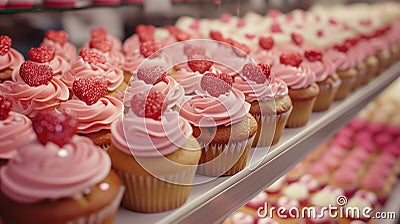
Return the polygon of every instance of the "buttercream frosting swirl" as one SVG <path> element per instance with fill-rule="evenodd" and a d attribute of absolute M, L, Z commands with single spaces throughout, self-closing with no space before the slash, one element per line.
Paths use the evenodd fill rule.
<path fill-rule="evenodd" d="M 329 76 L 334 74 L 336 69 L 333 62 L 328 58 L 324 57 L 323 56 L 322 60 L 314 61 L 313 62 L 306 59 L 303 62 L 303 64 L 309 67 L 315 73 L 316 77 L 316 82 L 320 82 L 323 81 L 329 77 Z"/>
<path fill-rule="evenodd" d="M 196 71 L 197 72 L 190 71 L 184 68 L 179 70 L 178 70 L 174 76 L 173 77 L 184 89 L 186 95 L 189 95 L 194 93 L 196 89 L 200 88 L 199 87 L 199 84 L 202 77 L 202 76 L 203 75 Z"/>
<path fill-rule="evenodd" d="M 112 123 L 111 128 L 111 141 L 120 150 L 128 154 L 133 154 L 134 156 L 147 157 L 153 157 L 163 155 L 167 155 L 174 152 L 183 146 L 192 134 L 192 129 L 188 121 L 179 116 L 179 113 L 175 111 L 169 111 L 163 113 L 160 120 L 155 120 L 151 118 L 140 117 L 133 115 L 129 115 L 119 119 Z"/>
<path fill-rule="evenodd" d="M 108 90 L 112 91 L 119 87 L 122 83 L 124 78 L 122 70 L 114 66 L 107 62 L 103 64 L 101 63 L 97 63 L 95 64 L 86 62 L 79 56 L 71 65 L 71 71 L 62 77 L 63 82 L 70 88 L 72 88 L 73 83 L 75 79 L 79 78 L 94 77 L 99 77 L 106 81 Z"/>
<path fill-rule="evenodd" d="M 316 82 L 316 77 L 315 72 L 314 72 L 307 66 L 302 64 L 298 67 L 290 66 L 291 65 L 286 65 L 279 63 L 277 63 L 273 65 L 271 69 L 277 78 L 281 79 L 286 83 L 289 88 L 294 89 L 299 89 L 306 88 Z"/>
<path fill-rule="evenodd" d="M 0 54 L 0 71 L 3 70 L 8 69 L 13 70 L 19 68 L 19 67 L 24 61 L 24 59 L 23 55 L 14 49 L 10 48 L 8 52 L 5 55 L 1 56 Z"/>
<path fill-rule="evenodd" d="M 36 87 L 32 87 L 24 83 L 23 80 L 14 82 L 12 81 L 7 81 L 1 84 L 0 85 L 0 91 L 5 95 L 9 97 L 13 103 L 12 110 L 25 115 L 32 117 L 36 115 L 40 111 L 51 109 L 56 107 L 62 102 L 68 100 L 69 96 L 69 91 L 66 85 L 59 79 L 54 78 L 46 85 L 41 85 Z"/>
<path fill-rule="evenodd" d="M 8 116 L 5 120 L 0 120 L 0 158 L 5 159 L 9 159 L 13 157 L 17 153 L 17 149 L 19 145 L 20 145 L 24 142 L 34 139 L 35 135 L 34 130 L 33 132 L 32 124 L 31 120 L 27 117 L 21 114 L 11 111 Z"/>
<path fill-rule="evenodd" d="M 74 113 L 78 121 L 78 133 L 86 134 L 100 131 L 101 130 L 110 130 L 110 126 L 112 122 L 122 115 L 123 107 L 122 102 L 115 98 L 110 96 L 105 96 L 107 97 L 100 98 L 95 104 L 89 105 L 82 101 L 74 98 L 65 102 L 61 103 L 58 110 L 63 111 L 70 111 Z"/>
<path fill-rule="evenodd" d="M 17 155 L 4 166 L 0 169 L 1 185 L 1 191 L 8 197 L 17 202 L 24 203 L 33 203 L 49 199 L 51 200 L 72 197 L 77 194 L 83 193 L 105 178 L 108 174 L 111 167 L 111 161 L 106 152 L 95 146 L 89 138 L 78 136 L 72 137 L 71 142 L 61 147 L 49 141 L 45 146 L 37 140 L 29 142 L 19 147 Z"/>
<path fill-rule="evenodd" d="M 192 96 L 187 96 L 185 101 L 180 108 L 180 115 L 186 119 L 192 124 L 199 127 L 215 127 L 221 125 L 228 126 L 239 122 L 245 118 L 250 109 L 250 104 L 246 102 L 244 94 L 240 91 L 234 88 L 228 93 L 220 95 L 218 98 L 213 97 L 207 94 L 200 93 L 200 94 Z"/>

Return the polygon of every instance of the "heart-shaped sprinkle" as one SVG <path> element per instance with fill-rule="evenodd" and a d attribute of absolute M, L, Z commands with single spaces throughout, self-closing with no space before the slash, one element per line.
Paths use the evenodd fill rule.
<path fill-rule="evenodd" d="M 23 81 L 32 87 L 36 87 L 42 85 L 47 85 L 53 77 L 53 71 L 51 67 L 47 65 L 44 65 L 40 64 L 30 61 L 25 61 L 20 67 L 19 74 Z"/>
<path fill-rule="evenodd" d="M 2 56 L 9 52 L 10 49 L 12 44 L 12 41 L 10 37 L 5 35 L 1 35 L 0 38 L 0 56 Z"/>
<path fill-rule="evenodd" d="M 97 27 L 99 28 L 95 28 L 91 30 L 91 38 L 93 39 L 97 38 L 104 39 L 107 37 L 107 30 L 103 27 Z"/>
<path fill-rule="evenodd" d="M 157 90 L 153 90 L 148 93 L 149 94 L 141 93 L 137 94 L 132 97 L 131 104 L 132 111 L 138 116 L 140 117 L 151 118 L 155 120 L 160 120 L 161 118 L 162 113 L 165 109 L 164 103 L 166 96 L 166 95 L 161 92 Z"/>
<path fill-rule="evenodd" d="M 289 53 L 282 53 L 280 56 L 280 63 L 285 65 L 289 65 L 295 67 L 299 67 L 299 66 L 302 62 L 302 55 L 300 53 L 296 52 L 291 52 Z"/>
<path fill-rule="evenodd" d="M 231 86 L 225 81 L 221 79 L 221 76 L 213 73 L 206 73 L 201 79 L 200 84 L 201 88 L 209 94 L 214 97 L 219 97 L 220 95 L 228 93 L 231 89 Z M 228 77 L 224 76 L 224 80 Z"/>
<path fill-rule="evenodd" d="M 104 56 L 97 53 L 88 49 L 84 49 L 86 48 L 80 50 L 79 56 L 82 57 L 83 60 L 91 64 L 99 64 L 97 63 L 104 64 L 106 62 L 106 58 Z"/>
<path fill-rule="evenodd" d="M 185 41 L 190 39 L 190 35 L 182 30 L 174 26 L 166 26 L 165 28 L 179 41 Z"/>
<path fill-rule="evenodd" d="M 139 80 L 143 80 L 145 83 L 154 85 L 164 80 L 166 76 L 166 70 L 163 66 L 159 65 L 155 65 L 151 66 L 142 66 L 138 69 L 137 73 L 137 77 Z"/>
<path fill-rule="evenodd" d="M 77 119 L 72 114 L 64 112 L 61 113 L 54 110 L 52 111 L 43 111 L 38 113 L 32 120 L 32 125 L 35 132 L 39 141 L 43 144 L 50 142 L 54 143 L 61 147 L 69 143 L 73 136 L 76 134 L 78 123 Z"/>
<path fill-rule="evenodd" d="M 291 35 L 292 40 L 296 45 L 300 45 L 302 44 L 304 40 L 303 41 L 303 36 L 300 34 L 293 32 Z"/>
<path fill-rule="evenodd" d="M 192 71 L 202 73 L 202 74 L 206 72 L 207 71 L 209 71 L 213 64 L 213 62 L 207 57 L 203 55 L 193 55 L 187 62 Z"/>
<path fill-rule="evenodd" d="M 162 45 L 157 42 L 153 41 L 147 41 L 145 42 L 141 42 L 140 49 L 141 54 L 145 57 L 147 58 L 149 57 L 161 49 Z"/>
<path fill-rule="evenodd" d="M 225 39 L 223 37 L 222 33 L 218 31 L 212 30 L 211 30 L 209 34 L 210 38 L 217 41 L 222 41 L 222 43 Z"/>
<path fill-rule="evenodd" d="M 259 43 L 260 47 L 266 50 L 268 50 L 272 49 L 272 48 L 274 44 L 274 39 L 271 37 L 260 37 L 259 39 Z"/>
<path fill-rule="evenodd" d="M 248 63 L 244 65 L 242 69 L 242 75 L 247 78 L 247 79 L 255 82 L 259 84 L 265 83 L 265 82 L 267 79 L 266 75 L 263 72 L 260 67 L 255 64 L 251 63 Z"/>
<path fill-rule="evenodd" d="M 103 38 L 92 38 L 89 43 L 89 47 L 92 48 L 99 50 L 102 52 L 106 53 L 109 52 L 113 49 L 113 41 L 111 39 Z"/>
<path fill-rule="evenodd" d="M 49 62 L 54 59 L 55 55 L 55 48 L 52 46 L 40 46 L 42 47 L 35 48 L 31 48 L 28 53 L 28 58 L 34 62 L 43 63 Z"/>
<path fill-rule="evenodd" d="M 49 30 L 45 33 L 45 37 L 50 40 L 60 44 L 63 45 L 67 42 L 68 38 L 68 34 L 65 31 L 61 30 Z"/>
<path fill-rule="evenodd" d="M 308 61 L 313 62 L 318 61 L 322 61 L 323 54 L 322 53 L 320 50 L 306 50 L 304 53 L 304 57 L 308 59 Z"/>
<path fill-rule="evenodd" d="M 89 106 L 95 103 L 101 98 L 106 96 L 108 92 L 107 85 L 105 81 L 99 78 L 93 77 L 89 77 L 87 78 L 80 78 L 76 79 L 73 83 L 72 89 L 74 94 L 81 100 L 85 102 Z"/>
<path fill-rule="evenodd" d="M 136 28 L 136 32 L 138 36 L 140 41 L 143 42 L 151 41 L 155 41 L 154 35 L 155 31 L 155 27 L 152 25 L 138 25 Z"/>

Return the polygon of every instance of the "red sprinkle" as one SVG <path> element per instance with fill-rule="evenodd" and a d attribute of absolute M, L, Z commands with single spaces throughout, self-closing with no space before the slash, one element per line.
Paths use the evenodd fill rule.
<path fill-rule="evenodd" d="M 217 41 L 221 41 L 223 42 L 225 40 L 221 32 L 213 30 L 211 30 L 209 36 L 210 34 L 210 38 Z"/>
<path fill-rule="evenodd" d="M 296 52 L 291 52 L 289 53 L 282 53 L 280 56 L 280 63 L 287 65 L 294 66 L 292 67 L 297 67 L 301 64 L 302 60 L 302 55 L 300 53 Z"/>
<path fill-rule="evenodd" d="M 196 71 L 202 74 L 210 70 L 210 69 L 213 64 L 213 62 L 207 57 L 203 55 L 192 55 L 194 56 L 190 57 L 187 63 L 188 63 L 188 65 L 192 71 L 196 72 Z"/>
<path fill-rule="evenodd" d="M 310 62 L 321 61 L 322 61 L 323 54 L 322 53 L 320 50 L 306 50 L 304 53 L 305 58 L 307 58 Z"/>
<path fill-rule="evenodd" d="M 301 34 L 295 33 L 293 32 L 291 35 L 291 37 L 293 41 L 296 45 L 301 45 L 303 42 L 303 36 Z"/>
<path fill-rule="evenodd" d="M 42 47 L 35 48 L 31 48 L 28 53 L 28 58 L 33 61 L 35 62 L 42 63 L 49 62 L 54 59 L 55 55 L 55 48 L 52 46 L 40 46 Z"/>
<path fill-rule="evenodd" d="M 166 70 L 163 66 L 159 65 L 153 65 L 155 66 L 150 66 L 146 67 L 142 66 L 138 69 L 137 74 L 137 78 L 144 81 L 145 83 L 154 85 L 164 80 L 166 76 Z"/>
<path fill-rule="evenodd" d="M 165 28 L 179 41 L 185 41 L 190 39 L 190 35 L 182 30 L 174 26 L 166 26 Z"/>
<path fill-rule="evenodd" d="M 53 71 L 51 67 L 47 65 L 43 65 L 30 61 L 25 61 L 20 67 L 19 74 L 23 81 L 32 87 L 36 87 L 42 85 L 47 85 L 53 77 Z"/>
<path fill-rule="evenodd" d="M 89 47 L 92 48 L 99 50 L 105 53 L 109 52 L 111 51 L 113 47 L 113 43 L 111 39 L 103 38 L 92 38 L 89 43 Z"/>
<path fill-rule="evenodd" d="M 141 54 L 145 57 L 147 58 L 151 56 L 151 55 L 155 53 L 159 50 L 161 49 L 161 44 L 158 43 L 154 41 L 147 41 L 145 42 L 141 42 L 140 49 Z"/>
<path fill-rule="evenodd" d="M 87 78 L 80 78 L 76 79 L 73 83 L 72 89 L 74 93 L 80 100 L 84 101 L 87 105 L 91 105 L 95 103 L 101 98 L 106 96 L 108 92 L 107 86 L 105 81 L 99 78 L 91 77 Z"/>
<path fill-rule="evenodd" d="M 154 32 L 155 34 L 155 27 L 152 25 L 138 25 L 136 28 L 136 32 L 139 37 L 140 42 L 155 41 Z"/>
<path fill-rule="evenodd" d="M 131 104 L 132 111 L 138 116 L 141 117 L 150 118 L 156 120 L 161 120 L 161 117 L 162 113 L 166 107 L 164 105 L 164 101 L 166 97 L 166 95 L 161 92 L 157 90 L 153 91 L 150 91 L 148 94 L 142 93 L 137 94 L 132 97 Z"/>
<path fill-rule="evenodd" d="M 260 37 L 259 39 L 259 43 L 260 47 L 261 47 L 266 50 L 268 50 L 272 49 L 272 48 L 274 44 L 274 40 L 273 38 L 269 36 L 270 37 Z"/>
<path fill-rule="evenodd" d="M 86 48 L 80 50 L 79 56 L 81 56 L 83 60 L 91 64 L 99 64 L 97 63 L 104 64 L 106 62 L 106 58 L 104 56 L 97 53 L 88 49 L 84 49 Z"/>
<path fill-rule="evenodd" d="M 45 34 L 45 36 L 46 38 L 62 45 L 63 45 L 67 42 L 68 38 L 68 34 L 65 31 L 61 30 L 48 30 Z"/>
<path fill-rule="evenodd" d="M 221 76 L 213 73 L 206 73 L 201 79 L 200 84 L 201 88 L 209 94 L 214 97 L 219 97 L 219 96 L 228 92 L 231 90 L 231 87 L 227 81 L 221 79 Z M 222 75 L 224 79 L 227 79 L 226 75 Z"/>

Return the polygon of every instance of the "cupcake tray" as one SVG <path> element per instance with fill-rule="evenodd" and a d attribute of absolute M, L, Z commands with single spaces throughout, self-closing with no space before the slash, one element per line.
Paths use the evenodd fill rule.
<path fill-rule="evenodd" d="M 221 177 L 211 180 L 212 178 L 199 175 L 196 175 L 195 182 L 210 181 L 206 183 L 193 186 L 188 201 L 180 208 L 167 212 L 150 214 L 148 213 L 139 213 L 120 208 L 115 219 L 115 224 L 136 223 L 144 224 L 149 223 L 198 223 L 201 219 L 201 223 L 220 223 L 231 213 L 238 209 L 250 200 L 303 159 L 319 145 L 329 138 L 338 130 L 347 123 L 364 107 L 397 78 L 400 74 L 400 61 L 392 66 L 365 86 L 358 89 L 343 100 L 335 102 L 328 111 L 324 112 L 313 113 L 307 125 L 300 128 L 285 129 L 283 134 L 278 144 L 269 148 L 264 147 L 256 149 L 252 149 L 248 165 L 244 170 L 232 176 L 225 177 Z M 399 199 L 400 191 L 398 186 L 396 198 Z M 387 209 L 399 208 L 399 205 Z M 397 199 L 395 203 L 399 204 Z"/>

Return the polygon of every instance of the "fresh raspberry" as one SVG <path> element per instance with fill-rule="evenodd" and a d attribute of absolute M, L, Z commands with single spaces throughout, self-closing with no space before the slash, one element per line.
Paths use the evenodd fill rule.
<path fill-rule="evenodd" d="M 76 134 L 78 123 L 77 119 L 72 114 L 64 112 L 58 112 L 54 110 L 52 111 L 47 111 L 39 112 L 32 120 L 32 125 L 35 132 L 39 141 L 43 144 L 50 142 L 54 143 L 61 147 L 69 143 L 71 138 Z"/>
<path fill-rule="evenodd" d="M 106 62 L 106 58 L 104 56 L 97 53 L 88 49 L 84 48 L 80 50 L 79 56 L 81 56 L 83 60 L 91 64 L 99 64 L 97 63 L 104 64 Z"/>
<path fill-rule="evenodd" d="M 179 41 L 185 41 L 190 39 L 190 35 L 182 30 L 174 26 L 166 26 L 165 28 Z"/>
<path fill-rule="evenodd" d="M 297 67 L 301 64 L 302 60 L 302 55 L 300 53 L 296 52 L 292 52 L 288 53 L 282 53 L 280 56 L 280 63 L 285 64 L 283 65 L 288 65 L 292 66 Z"/>
<path fill-rule="evenodd" d="M 210 38 L 217 41 L 222 41 L 222 43 L 225 39 L 223 37 L 222 33 L 218 31 L 212 30 L 211 30 L 209 34 Z"/>
<path fill-rule="evenodd" d="M 101 98 L 106 96 L 108 92 L 107 86 L 105 81 L 99 78 L 91 77 L 87 78 L 80 78 L 76 79 L 73 83 L 72 89 L 74 94 L 81 100 L 85 102 L 87 105 L 91 105 L 95 103 Z"/>
<path fill-rule="evenodd" d="M 137 94 L 132 97 L 131 104 L 132 111 L 138 116 L 141 117 L 151 118 L 155 120 L 159 120 L 161 119 L 161 115 L 165 108 L 166 108 L 164 105 L 164 101 L 166 97 L 166 95 L 161 92 L 157 90 L 153 90 L 155 91 L 150 91 L 148 94 L 142 93 Z"/>
<path fill-rule="evenodd" d="M 40 46 L 42 47 L 35 48 L 31 48 L 28 53 L 28 58 L 33 61 L 35 62 L 42 63 L 49 62 L 54 59 L 55 55 L 55 48 L 52 46 Z"/>
<path fill-rule="evenodd" d="M 188 65 L 193 72 L 198 72 L 202 74 L 210 70 L 210 69 L 213 64 L 213 63 L 208 57 L 201 55 L 194 55 L 187 61 Z"/>
<path fill-rule="evenodd" d="M 279 23 L 273 23 L 270 27 L 270 31 L 273 33 L 281 33 L 283 32 L 281 27 Z"/>
<path fill-rule="evenodd" d="M 303 36 L 301 34 L 295 33 L 293 32 L 291 35 L 292 41 L 297 45 L 301 45 L 303 42 Z"/>
<path fill-rule="evenodd" d="M 340 52 L 346 53 L 348 51 L 348 47 L 344 44 L 337 44 L 339 45 L 335 45 L 333 48 Z"/>
<path fill-rule="evenodd" d="M 53 71 L 51 67 L 47 65 L 43 65 L 30 61 L 25 61 L 20 67 L 19 74 L 23 81 L 32 87 L 36 87 L 42 85 L 47 85 L 53 77 Z"/>
<path fill-rule="evenodd" d="M 91 32 L 91 38 L 93 39 L 97 38 L 104 39 L 107 37 L 107 30 L 103 27 L 97 27 L 99 28 L 92 29 Z"/>
<path fill-rule="evenodd" d="M 111 51 L 113 47 L 113 43 L 112 40 L 104 38 L 92 38 L 89 43 L 89 47 L 92 48 L 99 50 L 105 53 L 109 52 Z"/>
<path fill-rule="evenodd" d="M 183 50 L 185 55 L 189 58 L 195 55 L 205 55 L 206 53 L 205 48 L 202 46 L 195 45 L 191 44 L 185 44 Z"/>
<path fill-rule="evenodd" d="M 221 73 L 219 76 L 219 78 L 231 87 L 232 87 L 233 83 L 233 81 L 232 77 L 225 73 Z"/>
<path fill-rule="evenodd" d="M 155 31 L 155 27 L 152 25 L 138 25 L 136 28 L 136 32 L 139 38 L 140 42 L 155 41 L 154 35 Z"/>
<path fill-rule="evenodd" d="M 155 66 L 150 66 L 146 67 L 142 66 L 138 69 L 137 73 L 137 77 L 139 80 L 143 80 L 145 83 L 154 85 L 164 80 L 166 76 L 166 70 L 163 66 L 159 65 L 153 65 Z"/>
<path fill-rule="evenodd" d="M 320 50 L 306 50 L 304 53 L 304 57 L 308 59 L 308 61 L 313 62 L 318 61 L 322 61 L 323 54 L 322 53 Z"/>
<path fill-rule="evenodd" d="M 268 50 L 272 49 L 272 48 L 274 44 L 274 39 L 271 37 L 260 37 L 259 39 L 259 43 L 260 47 L 266 50 Z"/>
<path fill-rule="evenodd" d="M 271 69 L 270 65 L 263 62 L 259 63 L 257 65 L 260 69 L 266 78 L 266 79 L 271 80 Z"/>
<path fill-rule="evenodd" d="M 261 84 L 265 82 L 267 78 L 266 77 L 260 67 L 255 64 L 251 63 L 248 63 L 244 65 L 242 69 L 242 75 L 247 78 L 247 79 L 255 82 L 259 84 Z"/>
<path fill-rule="evenodd" d="M 10 111 L 11 111 L 12 103 L 9 99 L 0 94 L 0 120 L 4 120 L 7 119 L 8 116 Z"/>
<path fill-rule="evenodd" d="M 147 42 L 142 42 L 140 46 L 140 51 L 143 56 L 147 58 L 151 56 L 151 55 L 155 53 L 159 50 L 161 49 L 161 44 L 157 43 L 159 42 L 151 41 L 145 41 Z"/>
<path fill-rule="evenodd" d="M 10 50 L 12 43 L 12 41 L 10 37 L 5 35 L 1 35 L 0 38 L 0 56 L 2 56 L 6 54 Z"/>
<path fill-rule="evenodd" d="M 65 31 L 61 30 L 48 30 L 45 34 L 45 38 L 46 38 L 62 45 L 63 45 L 67 42 L 68 38 L 68 34 Z"/>
<path fill-rule="evenodd" d="M 200 84 L 201 88 L 209 94 L 214 97 L 217 97 L 230 91 L 231 87 L 229 84 L 220 78 L 222 76 L 217 75 L 213 73 L 206 73 L 201 79 Z"/>

